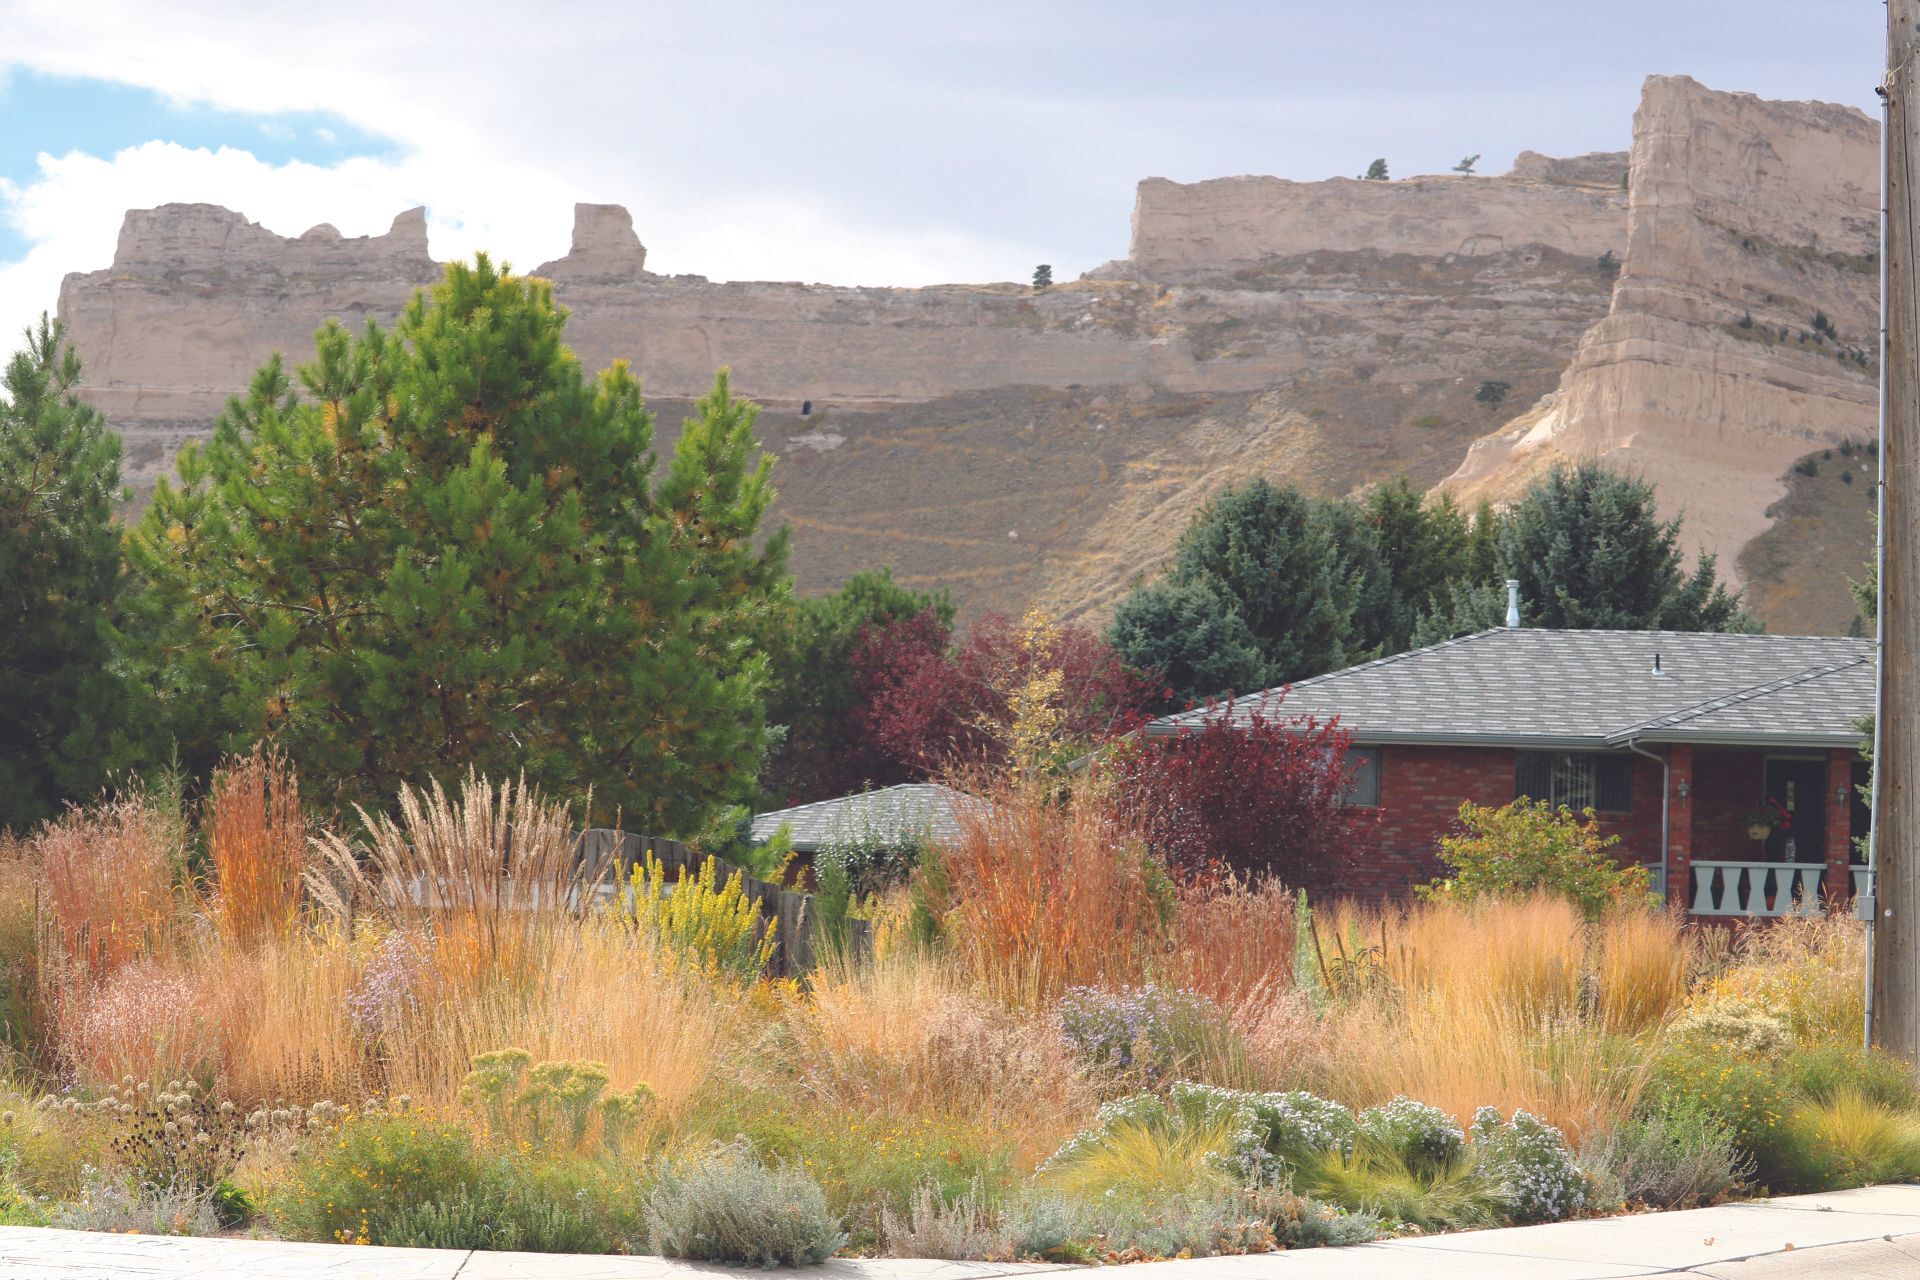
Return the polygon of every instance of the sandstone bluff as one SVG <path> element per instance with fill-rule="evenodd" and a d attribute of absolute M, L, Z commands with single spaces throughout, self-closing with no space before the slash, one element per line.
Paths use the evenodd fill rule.
<path fill-rule="evenodd" d="M 1683 77 L 1651 77 L 1635 120 L 1632 151 L 1559 159 L 1524 152 L 1507 175 L 1300 183 L 1261 177 L 1139 184 L 1129 256 L 1041 292 L 1013 284 L 857 288 L 655 275 L 625 209 L 580 204 L 569 254 L 535 268 L 572 312 L 571 343 L 590 368 L 624 357 L 639 371 L 669 440 L 684 404 L 728 364 L 738 389 L 763 403 L 762 441 L 779 456 L 780 515 L 793 525 L 800 587 L 824 589 L 859 567 L 890 563 L 904 582 L 949 587 L 968 612 L 1041 602 L 1067 614 L 1098 614 L 1162 559 L 1195 506 L 1220 485 L 1258 472 L 1339 494 L 1395 474 L 1504 498 L 1552 457 L 1599 456 L 1645 470 L 1687 515 L 1690 534 L 1729 561 L 1765 531 L 1793 461 L 1871 431 L 1873 294 L 1874 126 L 1854 110 L 1710 91 Z M 322 318 L 391 320 L 412 290 L 435 279 L 423 210 L 404 212 L 386 235 L 349 239 L 325 224 L 289 240 L 213 205 L 173 205 L 128 213 L 111 268 L 67 277 L 59 307 L 89 368 L 89 396 L 126 435 L 130 479 L 145 486 L 275 349 L 304 355 Z M 1762 603 L 1779 596 L 1831 628 L 1846 622 L 1802 576 L 1852 567 L 1790 549 L 1763 565 Z M 1477 395 L 1485 382 L 1511 389 L 1498 406 Z M 1833 329 L 1802 337 L 1818 312 Z"/>

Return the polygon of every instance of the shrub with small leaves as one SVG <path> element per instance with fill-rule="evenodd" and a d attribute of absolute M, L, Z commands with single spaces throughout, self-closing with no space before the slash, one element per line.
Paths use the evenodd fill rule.
<path fill-rule="evenodd" d="M 1224 1133 L 1228 1141 L 1221 1168 L 1248 1185 L 1276 1181 L 1303 1162 L 1326 1153 L 1350 1150 L 1356 1134 L 1355 1118 L 1344 1106 L 1302 1091 L 1279 1093 L 1252 1092 L 1182 1081 L 1172 1086 L 1165 1098 L 1153 1093 L 1136 1094 L 1102 1105 L 1092 1125 L 1073 1136 L 1042 1166 L 1042 1171 L 1058 1171 L 1095 1158 L 1124 1131 L 1145 1129 L 1162 1132 L 1172 1138 L 1200 1134 Z"/>
<path fill-rule="evenodd" d="M 1452 1165 L 1459 1159 L 1465 1146 L 1465 1135 L 1447 1114 L 1438 1109 L 1401 1096 L 1384 1106 L 1364 1110 L 1357 1118 L 1357 1128 L 1361 1137 L 1396 1155 L 1415 1171 L 1438 1170 Z"/>
<path fill-rule="evenodd" d="M 84 1170 L 80 1199 L 57 1207 L 49 1216 L 49 1225 L 65 1229 L 160 1235 L 202 1236 L 216 1233 L 221 1225 L 216 1213 L 211 1189 L 186 1182 L 145 1179 L 126 1173 L 112 1173 L 90 1167 Z"/>
<path fill-rule="evenodd" d="M 1516 1110 L 1510 1120 L 1503 1120 L 1497 1108 L 1480 1107 L 1471 1128 L 1472 1151 L 1479 1171 L 1499 1184 L 1501 1201 L 1508 1217 L 1517 1222 L 1549 1221 L 1565 1218 L 1586 1204 L 1586 1180 L 1575 1163 L 1560 1130 L 1523 1110 Z"/>
<path fill-rule="evenodd" d="M 821 1187 L 802 1169 L 791 1164 L 765 1165 L 746 1142 L 715 1147 L 702 1158 L 666 1169 L 647 1199 L 645 1213 L 650 1247 L 662 1256 L 761 1267 L 810 1265 L 824 1262 L 847 1242 L 841 1222 L 831 1213 Z"/>

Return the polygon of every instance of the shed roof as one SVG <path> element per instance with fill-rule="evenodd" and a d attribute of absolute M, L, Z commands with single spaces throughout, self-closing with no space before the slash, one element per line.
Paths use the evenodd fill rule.
<path fill-rule="evenodd" d="M 979 802 L 969 795 L 940 784 L 922 783 L 899 785 L 758 814 L 752 819 L 752 838 L 756 841 L 769 841 L 783 824 L 791 827 L 793 849 L 810 853 L 843 840 L 875 838 L 895 843 L 911 839 L 950 840 L 960 833 L 955 809 Z"/>
<path fill-rule="evenodd" d="M 1357 743 L 1444 743 L 1580 748 L 1620 747 L 1629 741 L 1822 747 L 1857 745 L 1862 737 L 1856 723 L 1874 709 L 1873 642 L 1855 638 L 1665 632 L 1497 628 L 1235 699 L 1230 714 L 1242 724 L 1263 704 L 1273 714 L 1337 718 Z M 1181 732 L 1201 724 L 1207 711 L 1198 709 L 1157 720 L 1146 729 L 1153 736 Z"/>

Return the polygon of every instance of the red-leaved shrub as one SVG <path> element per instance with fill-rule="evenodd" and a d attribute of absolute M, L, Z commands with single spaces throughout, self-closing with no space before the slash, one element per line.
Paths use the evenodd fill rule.
<path fill-rule="evenodd" d="M 1278 715 L 1278 698 L 1236 708 L 1226 702 L 1207 706 L 1198 721 L 1177 734 L 1136 738 L 1112 758 L 1117 802 L 1168 868 L 1184 879 L 1204 879 L 1227 874 L 1275 877 L 1290 886 L 1316 892 L 1341 889 L 1354 859 L 1354 838 L 1360 820 L 1343 797 L 1351 778 L 1346 758 L 1351 736 L 1334 722 Z"/>

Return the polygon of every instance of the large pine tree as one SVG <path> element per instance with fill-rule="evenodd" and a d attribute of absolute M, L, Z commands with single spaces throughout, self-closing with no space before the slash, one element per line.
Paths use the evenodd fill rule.
<path fill-rule="evenodd" d="M 198 761 L 269 735 L 291 753 L 322 798 L 384 806 L 400 784 L 477 768 L 496 777 L 520 775 L 568 797 L 594 790 L 597 811 L 653 834 L 691 833 L 717 808 L 749 796 L 764 740 L 765 659 L 754 638 L 788 596 L 783 540 L 755 547 L 757 525 L 772 497 L 765 464 L 752 464 L 751 416 L 732 401 L 723 377 L 699 411 L 656 490 L 652 420 L 624 363 L 590 378 L 563 344 L 564 317 L 544 282 L 509 275 L 482 256 L 415 297 L 391 333 L 371 324 L 357 337 L 330 321 L 295 391 L 278 356 L 257 373 L 248 396 L 231 402 L 208 445 L 182 453 L 179 487 L 162 484 L 131 546 L 151 589 L 156 674 L 184 746 Z"/>
<path fill-rule="evenodd" d="M 98 413 L 77 399 L 82 366 L 59 326 L 43 316 L 6 367 L 0 409 L 0 827 L 25 826 L 53 815 L 64 801 L 82 799 L 135 759 L 135 709 L 120 664 L 116 619 L 123 573 L 120 531 L 113 521 L 113 506 L 120 498 L 120 443 Z"/>

